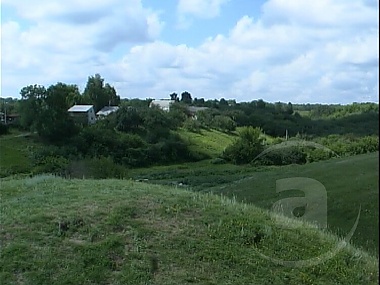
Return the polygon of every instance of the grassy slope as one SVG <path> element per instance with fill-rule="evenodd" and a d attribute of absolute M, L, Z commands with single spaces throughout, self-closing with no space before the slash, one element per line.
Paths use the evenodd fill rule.
<path fill-rule="evenodd" d="M 259 256 L 258 252 L 284 259 L 297 260 L 313 257 L 326 252 L 337 244 L 336 238 L 306 225 L 300 229 L 291 231 L 277 227 L 272 216 L 258 208 L 209 194 L 194 193 L 179 189 L 121 180 L 65 180 L 44 175 L 20 180 L 2 179 L 1 184 L 1 215 L 2 219 L 1 236 L 1 284 L 245 284 L 376 284 L 378 276 L 377 260 L 349 246 L 344 248 L 336 257 L 322 264 L 309 267 L 294 268 L 277 265 Z M 259 234 L 263 238 L 256 244 L 254 238 Z M 284 218 L 281 223 L 290 222 Z"/>
<path fill-rule="evenodd" d="M 221 154 L 228 145 L 232 143 L 235 138 L 236 138 L 234 134 L 228 134 L 215 130 L 206 130 L 202 129 L 199 133 L 190 132 L 183 129 L 179 129 L 178 133 L 185 142 L 188 143 L 190 150 L 191 150 L 205 154 L 210 157 L 216 157 Z"/>
<path fill-rule="evenodd" d="M 6 176 L 10 174 L 27 172 L 31 170 L 31 164 L 28 153 L 28 147 L 32 147 L 36 145 L 29 137 L 22 136 L 22 134 L 18 132 L 12 131 L 12 133 L 8 135 L 0 136 L 0 177 Z"/>
<path fill-rule="evenodd" d="M 304 165 L 294 165 L 278 168 L 265 172 L 260 172 L 253 174 L 250 178 L 220 187 L 216 187 L 213 192 L 222 193 L 227 196 L 234 195 L 239 200 L 243 200 L 269 210 L 275 201 L 279 200 L 281 197 L 294 196 L 303 196 L 303 193 L 291 192 L 284 195 L 276 193 L 276 179 L 294 177 L 306 177 L 314 179 L 322 183 L 325 187 L 327 192 L 328 214 L 328 225 L 331 230 L 341 235 L 346 235 L 350 230 L 354 223 L 360 207 L 361 211 L 360 222 L 353 238 L 354 243 L 371 252 L 378 255 L 379 232 L 378 231 L 379 219 L 378 215 L 379 211 L 378 198 L 379 200 L 378 175 L 379 171 L 378 164 L 379 158 L 377 153 L 355 156 Z"/>
<path fill-rule="evenodd" d="M 176 184 L 181 183 L 197 191 L 205 191 L 224 194 L 230 197 L 234 196 L 238 199 L 270 210 L 273 203 L 283 197 L 292 196 L 303 196 L 300 192 L 287 191 L 279 196 L 276 192 L 276 180 L 281 178 L 298 177 L 306 177 L 318 180 L 326 187 L 328 207 L 328 225 L 332 231 L 341 235 L 346 235 L 354 223 L 360 204 L 362 209 L 359 225 L 353 238 L 354 243 L 373 253 L 378 252 L 379 235 L 378 230 L 378 199 L 379 195 L 378 184 L 378 152 L 375 153 L 335 159 L 303 165 L 292 165 L 281 167 L 267 167 L 255 168 L 250 166 L 214 165 L 206 161 L 200 163 L 166 167 L 159 167 L 148 169 L 130 171 L 130 177 L 136 179 L 149 179 L 150 183 L 167 184 Z"/>
<path fill-rule="evenodd" d="M 189 145 L 189 149 L 195 152 L 201 153 L 206 155 L 211 158 L 215 158 L 220 156 L 222 154 L 226 147 L 233 143 L 238 137 L 238 133 L 243 127 L 238 127 L 235 132 L 230 133 L 226 133 L 213 129 L 207 130 L 201 129 L 199 133 L 191 132 L 184 129 L 179 129 L 177 132 L 184 141 Z M 273 138 L 268 135 L 262 135 L 269 144 L 273 139 Z"/>

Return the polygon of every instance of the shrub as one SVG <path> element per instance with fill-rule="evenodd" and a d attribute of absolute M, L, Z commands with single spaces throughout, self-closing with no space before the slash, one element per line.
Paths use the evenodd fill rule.
<path fill-rule="evenodd" d="M 198 133 L 200 132 L 201 128 L 201 123 L 197 120 L 193 120 L 195 119 L 188 118 L 184 123 L 183 127 L 187 130 L 191 132 Z"/>
<path fill-rule="evenodd" d="M 227 116 L 221 115 L 217 115 L 213 118 L 212 122 L 212 126 L 217 129 L 223 132 L 231 132 L 236 130 L 236 124 L 234 120 Z"/>
<path fill-rule="evenodd" d="M 267 153 L 261 157 L 256 161 L 255 160 L 255 164 L 268 165 L 278 165 L 299 164 L 305 164 L 307 161 L 307 157 L 306 153 L 301 150 L 300 148 L 296 147 L 286 147 L 286 148 L 274 150 Z"/>
<path fill-rule="evenodd" d="M 216 158 L 214 159 L 213 159 L 209 162 L 212 164 L 225 164 L 226 162 L 226 160 L 222 158 Z"/>
<path fill-rule="evenodd" d="M 222 158 L 223 158 L 236 164 L 242 164 L 251 162 L 253 159 L 263 151 L 263 141 L 261 129 L 257 128 L 249 127 L 243 127 L 239 134 L 239 138 L 232 144 L 228 146 L 222 154 Z"/>
<path fill-rule="evenodd" d="M 69 162 L 67 159 L 61 156 L 44 156 L 39 162 L 39 164 L 34 167 L 32 172 L 35 174 L 45 173 L 49 173 L 57 175 L 65 175 Z"/>
<path fill-rule="evenodd" d="M 8 125 L 6 125 L 2 123 L 0 123 L 0 135 L 3 135 L 8 133 L 9 132 L 9 128 Z"/>
<path fill-rule="evenodd" d="M 97 158 L 93 158 L 87 161 L 86 162 L 86 163 L 88 167 L 90 177 L 97 179 L 116 178 L 121 179 L 125 177 L 126 173 L 126 169 L 122 166 L 118 164 L 114 163 L 114 161 L 109 157 L 101 157 Z"/>

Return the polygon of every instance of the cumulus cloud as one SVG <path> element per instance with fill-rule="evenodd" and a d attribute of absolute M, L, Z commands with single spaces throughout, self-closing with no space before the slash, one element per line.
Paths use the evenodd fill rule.
<path fill-rule="evenodd" d="M 9 21 L 2 24 L 2 88 L 10 88 L 22 82 L 20 88 L 28 84 L 52 84 L 59 81 L 83 85 L 90 74 L 99 73 L 109 82 L 114 85 L 122 97 L 157 98 L 168 97 L 171 92 L 190 91 L 194 97 L 236 99 L 240 101 L 249 101 L 261 98 L 267 101 L 339 103 L 347 103 L 355 101 L 378 101 L 379 83 L 379 54 L 378 1 L 368 0 L 328 0 L 314 1 L 292 0 L 270 0 L 265 2 L 258 17 L 243 15 L 228 32 L 212 35 L 197 46 L 171 43 L 160 38 L 161 32 L 166 27 L 158 12 L 144 8 L 139 0 L 99 0 L 90 2 L 84 1 L 34 1 L 33 5 L 14 0 L 4 0 L 33 25 L 26 27 L 21 22 Z M 177 10 L 184 15 L 207 18 L 220 14 L 220 7 L 227 1 L 200 1 L 197 7 L 198 1 L 179 1 Z M 70 5 L 80 2 L 75 12 L 70 13 Z M 27 14 L 28 8 L 37 12 Z"/>
<path fill-rule="evenodd" d="M 179 0 L 177 7 L 177 16 L 178 20 L 177 27 L 181 29 L 185 29 L 190 27 L 192 23 L 194 16 L 195 18 L 210 19 L 219 16 L 221 12 L 221 7 L 230 0 Z"/>
<path fill-rule="evenodd" d="M 2 58 L 3 80 L 4 87 L 11 86 L 15 76 L 28 78 L 27 85 L 37 78 L 43 78 L 39 81 L 54 83 L 54 80 L 62 80 L 82 76 L 92 71 L 100 72 L 109 60 L 108 54 L 121 45 L 128 45 L 139 44 L 155 40 L 160 34 L 163 24 L 156 12 L 143 7 L 140 0 L 107 0 L 85 1 L 70 0 L 64 1 L 48 1 L 38 0 L 34 1 L 8 0 L 3 0 L 2 5 L 9 9 L 14 9 L 15 13 L 24 21 L 9 21 L 2 23 Z"/>
<path fill-rule="evenodd" d="M 217 16 L 220 14 L 221 6 L 229 1 L 230 0 L 179 0 L 177 8 L 179 14 L 189 14 L 197 17 L 204 18 L 212 18 Z"/>

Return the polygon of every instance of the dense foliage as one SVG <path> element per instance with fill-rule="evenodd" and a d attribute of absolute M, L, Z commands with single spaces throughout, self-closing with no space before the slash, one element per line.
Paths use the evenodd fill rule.
<path fill-rule="evenodd" d="M 69 85 L 60 82 L 47 88 L 39 85 L 31 85 L 20 89 L 21 101 L 10 98 L 0 100 L 1 110 L 20 114 L 18 125 L 23 130 L 35 131 L 47 146 L 44 151 L 36 153 L 33 161 L 40 172 L 50 169 L 54 172 L 60 172 L 66 169 L 75 161 L 84 160 L 106 164 L 110 161 L 119 166 L 132 167 L 144 167 L 149 165 L 198 160 L 207 158 L 193 149 L 190 151 L 188 146 L 177 134 L 178 128 L 200 134 L 202 130 L 217 130 L 238 137 L 232 145 L 226 146 L 218 161 L 226 161 L 238 164 L 253 162 L 268 165 L 279 165 L 311 162 L 329 158 L 335 155 L 350 155 L 376 151 L 378 147 L 378 103 L 354 103 L 349 105 L 296 104 L 279 102 L 273 103 L 266 102 L 261 99 L 238 103 L 234 100 L 206 100 L 202 98 L 195 98 L 186 90 L 179 95 L 173 92 L 169 96 L 172 102 L 169 113 L 150 105 L 151 99 L 125 99 L 121 100 L 114 87 L 104 81 L 100 74 L 90 76 L 82 94 L 76 85 Z M 118 105 L 120 110 L 89 126 L 76 124 L 68 114 L 67 110 L 75 104 L 92 104 L 96 112 L 106 105 Z M 270 152 L 256 160 L 256 156 L 274 144 L 288 139 L 311 140 L 333 150 L 328 152 L 319 149 L 294 147 Z M 0 125 L 0 133 L 6 133 L 8 126 Z M 119 170 L 115 170 L 116 175 L 121 175 Z M 270 141 L 265 138 L 272 137 Z"/>

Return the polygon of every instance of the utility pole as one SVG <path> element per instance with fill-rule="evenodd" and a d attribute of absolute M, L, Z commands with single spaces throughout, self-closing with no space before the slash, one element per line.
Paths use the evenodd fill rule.
<path fill-rule="evenodd" d="M 4 123 L 6 126 L 7 122 L 7 118 L 6 107 L 6 103 L 4 100 Z"/>

